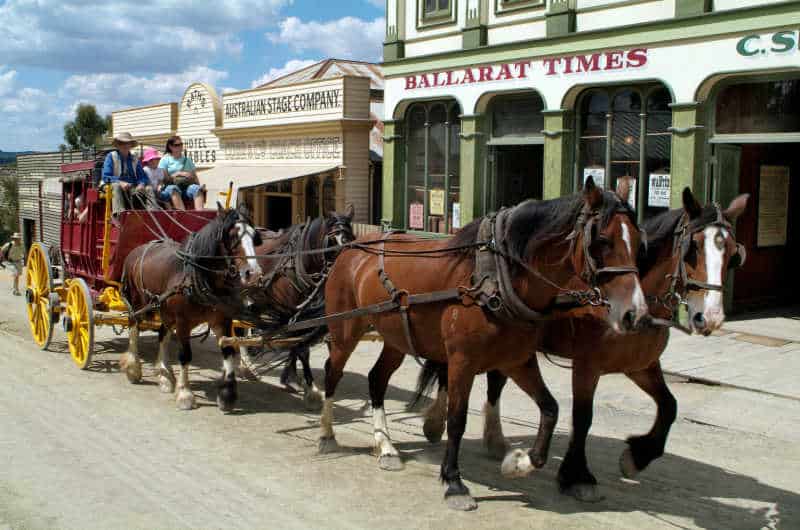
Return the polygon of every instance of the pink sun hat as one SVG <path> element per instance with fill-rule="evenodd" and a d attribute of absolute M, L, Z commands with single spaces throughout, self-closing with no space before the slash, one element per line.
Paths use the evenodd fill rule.
<path fill-rule="evenodd" d="M 151 148 L 147 148 L 144 152 L 143 158 L 142 159 L 142 163 L 145 164 L 152 160 L 157 159 L 161 159 L 162 157 L 160 153 L 157 149 Z"/>

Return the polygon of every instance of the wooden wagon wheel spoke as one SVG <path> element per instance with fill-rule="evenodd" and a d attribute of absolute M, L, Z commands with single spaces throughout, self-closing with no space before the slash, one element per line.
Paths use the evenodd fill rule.
<path fill-rule="evenodd" d="M 73 360 L 81 369 L 85 369 L 90 365 L 93 352 L 94 340 L 93 334 L 94 328 L 94 308 L 91 293 L 84 279 L 74 279 L 70 283 L 67 299 L 67 330 L 69 350 Z"/>
<path fill-rule="evenodd" d="M 51 276 L 51 269 L 47 247 L 40 243 L 36 243 L 31 247 L 28 257 L 25 277 L 26 285 L 26 304 L 30 327 L 34 340 L 42 349 L 46 349 L 52 340 L 54 323 L 54 310 L 58 309 L 51 307 L 50 295 L 53 291 L 53 280 Z"/>

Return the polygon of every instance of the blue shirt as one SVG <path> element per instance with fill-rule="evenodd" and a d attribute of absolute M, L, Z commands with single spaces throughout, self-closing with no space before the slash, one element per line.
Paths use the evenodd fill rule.
<path fill-rule="evenodd" d="M 184 156 L 177 158 L 172 157 L 170 154 L 165 154 L 161 160 L 158 167 L 165 169 L 170 176 L 177 172 L 183 171 L 190 172 L 194 171 L 196 169 L 195 165 L 190 157 Z"/>
<path fill-rule="evenodd" d="M 150 183 L 148 178 L 144 171 L 140 160 L 137 159 L 135 169 L 133 166 L 133 156 L 129 154 L 127 158 L 119 154 L 122 168 L 127 166 L 127 174 L 124 178 L 114 174 L 113 152 L 109 152 L 106 156 L 103 167 L 102 174 L 102 178 L 105 183 L 111 183 L 123 181 L 133 185 L 149 185 Z"/>

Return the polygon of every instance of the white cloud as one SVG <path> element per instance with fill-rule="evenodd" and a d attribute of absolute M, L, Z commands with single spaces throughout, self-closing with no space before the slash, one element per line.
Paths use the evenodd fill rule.
<path fill-rule="evenodd" d="M 251 83 L 251 88 L 255 88 L 268 82 L 293 72 L 307 67 L 320 61 L 318 60 L 303 60 L 291 59 L 283 67 L 275 68 L 270 68 L 269 71 L 262 76 Z"/>
<path fill-rule="evenodd" d="M 283 8 L 292 4 L 294 0 L 226 0 L 222 2 L 194 2 L 189 5 L 169 0 L 111 0 L 104 2 L 93 0 L 8 0 L 0 5 L 0 20 L 14 22 L 4 25 L 0 46 L 0 57 L 9 64 L 79 72 L 169 72 L 187 66 L 206 64 L 215 57 L 240 54 L 243 44 L 236 35 L 240 31 L 257 29 L 271 24 Z"/>
<path fill-rule="evenodd" d="M 0 65 L 0 97 L 4 96 L 10 93 L 14 86 L 17 73 L 15 70 L 10 70 L 3 72 L 7 69 L 5 65 Z"/>
<path fill-rule="evenodd" d="M 284 44 L 296 51 L 318 50 L 327 57 L 373 61 L 380 61 L 383 40 L 385 33 L 385 19 L 382 17 L 369 21 L 353 17 L 346 17 L 328 22 L 319 22 L 315 21 L 305 22 L 296 17 L 288 17 L 279 24 L 279 33 L 266 33 L 267 39 L 276 44 Z"/>

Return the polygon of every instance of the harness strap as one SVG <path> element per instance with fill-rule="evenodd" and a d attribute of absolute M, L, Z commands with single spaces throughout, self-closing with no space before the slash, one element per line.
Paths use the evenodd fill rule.
<path fill-rule="evenodd" d="M 378 272 L 380 280 L 399 310 L 408 348 L 408 353 L 415 357 L 419 357 L 415 347 L 411 329 L 409 310 L 411 304 L 411 296 L 406 290 L 398 290 L 387 274 L 385 260 L 385 245 L 387 238 L 395 232 L 391 231 L 382 236 L 381 251 L 379 255 L 379 263 Z"/>

